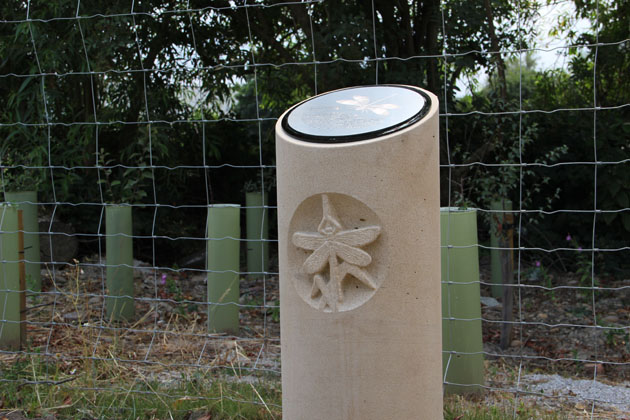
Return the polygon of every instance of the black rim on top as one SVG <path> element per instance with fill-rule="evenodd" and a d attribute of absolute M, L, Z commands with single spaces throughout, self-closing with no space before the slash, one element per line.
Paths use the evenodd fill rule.
<path fill-rule="evenodd" d="M 288 118 L 295 109 L 314 99 L 327 94 L 331 92 L 324 93 L 311 98 L 294 106 L 286 113 L 281 122 L 282 128 L 288 133 L 300 140 L 315 143 L 345 143 L 354 142 L 376 138 L 401 130 L 421 120 L 428 112 L 432 104 L 429 96 L 420 89 L 402 85 L 386 84 L 381 85 L 363 86 L 355 86 L 337 90 L 332 92 L 336 92 L 342 90 L 347 90 L 359 88 L 380 87 L 394 87 L 407 89 L 415 92 L 419 94 L 424 98 L 425 102 L 422 108 L 413 116 L 401 122 L 385 128 L 368 132 L 350 135 L 326 136 L 321 136 L 303 133 L 292 128 L 288 122 Z"/>

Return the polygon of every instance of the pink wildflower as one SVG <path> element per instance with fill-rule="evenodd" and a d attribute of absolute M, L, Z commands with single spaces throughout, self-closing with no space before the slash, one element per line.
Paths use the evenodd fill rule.
<path fill-rule="evenodd" d="M 167 278 L 166 274 L 162 274 L 161 277 L 160 284 L 162 285 L 166 284 L 166 280 Z"/>
<path fill-rule="evenodd" d="M 541 262 L 540 261 L 536 261 L 535 264 L 536 267 L 540 267 L 541 266 Z"/>
<path fill-rule="evenodd" d="M 566 239 L 565 237 L 566 241 L 571 241 L 572 239 L 571 235 L 569 234 L 567 234 Z"/>

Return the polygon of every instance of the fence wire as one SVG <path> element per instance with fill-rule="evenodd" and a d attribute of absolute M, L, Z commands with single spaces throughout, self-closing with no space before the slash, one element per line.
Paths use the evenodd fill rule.
<path fill-rule="evenodd" d="M 444 85 L 434 92 L 444 102 L 440 104 L 442 204 L 451 209 L 467 206 L 479 215 L 479 239 L 469 245 L 442 244 L 447 272 L 443 272 L 444 321 L 481 325 L 483 349 L 480 351 L 444 350 L 444 387 L 468 387 L 498 396 L 507 396 L 515 419 L 524 401 L 586 403 L 587 418 L 600 418 L 601 413 L 613 405 L 616 415 L 629 408 L 627 400 L 541 392 L 532 377 L 533 372 L 566 372 L 575 379 L 589 376 L 593 387 L 627 379 L 630 371 L 630 285 L 622 272 L 608 273 L 608 256 L 627 259 L 630 250 L 625 230 L 625 240 L 598 242 L 615 228 L 604 220 L 630 214 L 630 204 L 620 199 L 613 208 L 602 206 L 601 176 L 611 168 L 628 171 L 630 142 L 613 156 L 601 154 L 601 114 L 621 112 L 626 119 L 630 102 L 601 102 L 598 61 L 602 49 L 616 49 L 621 61 L 627 54 L 630 38 L 600 41 L 600 3 L 593 5 L 593 38 L 577 41 L 567 35 L 559 45 L 543 49 L 527 36 L 538 22 L 524 11 L 529 2 L 505 2 L 515 8 L 510 25 L 495 29 L 515 38 L 487 49 L 463 48 L 451 34 L 466 16 L 452 16 L 456 2 L 441 2 L 437 12 L 440 44 L 432 52 L 393 55 L 381 45 L 401 28 L 386 27 L 380 0 L 357 7 L 366 25 L 356 38 L 369 35 L 368 56 L 344 50 L 329 58 L 339 38 L 321 35 L 330 25 L 320 12 L 332 1 L 237 1 L 199 7 L 197 1 L 131 2 L 127 11 L 114 11 L 114 6 L 93 14 L 94 5 L 65 1 L 58 9 L 33 0 L 15 3 L 0 16 L 0 45 L 9 57 L 9 45 L 24 37 L 28 69 L 0 63 L 0 84 L 17 97 L 24 90 L 40 102 L 29 113 L 25 104 L 0 112 L 0 128 L 7 141 L 0 147 L 0 174 L 3 194 L 13 192 L 14 172 L 45 180 L 36 201 L 3 199 L 15 205 L 39 207 L 40 229 L 5 229 L 5 212 L 0 221 L 0 236 L 40 235 L 51 256 L 41 259 L 9 258 L 5 243 L 0 244 L 2 313 L 0 314 L 0 338 L 13 325 L 25 326 L 26 340 L 20 349 L 0 349 L 1 386 L 88 391 L 112 398 L 96 399 L 91 413 L 122 413 L 134 409 L 113 403 L 131 395 L 159 397 L 171 412 L 185 411 L 177 401 L 197 401 L 207 405 L 225 400 L 266 409 L 272 417 L 279 404 L 268 402 L 260 394 L 281 378 L 274 162 L 268 132 L 283 110 L 273 106 L 281 84 L 302 76 L 299 68 L 311 68 L 312 80 L 303 91 L 286 93 L 288 104 L 322 92 L 328 85 L 345 86 L 353 80 L 343 66 L 351 66 L 368 84 L 391 83 L 388 71 L 397 64 L 429 68 L 434 61 Z M 592 103 L 530 108 L 526 61 L 531 54 L 592 52 Z M 589 131 L 579 131 L 576 142 L 592 141 L 592 158 L 550 157 L 530 151 L 533 137 L 530 118 L 593 118 Z M 221 183 L 229 176 L 248 180 L 246 190 L 259 193 L 262 204 L 245 204 L 244 193 L 239 200 L 239 218 L 245 221 L 248 211 L 261 208 L 259 235 L 210 237 L 209 220 L 203 212 L 237 196 Z M 454 102 L 452 79 L 462 85 L 465 80 L 486 77 L 488 86 L 497 82 L 496 70 L 509 57 L 515 70 L 516 101 L 479 106 L 472 98 L 468 109 Z M 466 128 L 495 122 L 504 144 L 513 143 L 507 157 L 482 159 L 462 152 Z M 8 317 L 10 266 L 41 264 L 42 288 L 27 286 L 27 305 L 21 320 Z M 491 280 L 490 255 L 492 251 L 513 255 L 515 308 L 506 320 L 497 310 L 507 304 L 502 297 L 490 298 L 494 287 L 507 285 Z M 488 200 L 468 197 L 471 177 L 486 178 L 486 189 L 505 192 L 498 171 L 508 171 L 517 187 L 512 189 L 513 209 L 490 208 Z M 233 33 L 216 33 L 216 39 L 206 39 L 210 25 L 239 15 L 243 29 L 238 51 L 224 51 L 209 63 L 200 54 Z M 140 91 L 136 118 L 104 114 L 104 85 L 116 90 L 116 83 Z M 120 40 L 120 51 L 133 50 L 134 61 L 94 62 L 96 38 L 116 36 L 116 22 L 124 22 L 130 39 Z M 592 204 L 586 197 L 570 204 L 532 177 L 552 178 L 569 170 L 585 190 L 592 189 Z M 238 240 L 242 256 L 237 270 L 206 267 L 206 243 Z M 454 317 L 450 299 L 459 286 L 477 285 L 485 299 L 479 316 Z M 241 280 L 240 299 L 227 303 L 207 299 L 207 280 L 210 274 L 234 274 Z M 63 68 L 64 57 L 50 58 L 54 25 L 72 25 L 79 37 L 62 47 L 83 57 L 78 68 Z M 473 383 L 452 382 L 448 378 L 457 357 L 482 355 L 485 360 L 485 380 Z M 481 259 L 481 275 L 472 281 L 452 278 L 449 262 L 458 250 L 478 250 Z M 235 306 L 241 314 L 238 333 L 209 333 L 206 323 L 209 311 Z M 106 209 L 125 206 L 133 211 L 141 226 L 131 233 L 106 234 Z M 565 241 L 535 230 L 542 219 L 549 227 L 559 220 L 589 218 L 590 235 L 567 231 Z M 114 236 L 134 240 L 134 249 L 142 251 L 132 263 L 108 263 L 105 241 Z M 513 245 L 492 245 L 485 229 L 494 218 L 513 215 Z M 124 268 L 133 270 L 134 295 L 110 295 L 106 282 L 108 270 Z M 247 133 L 252 159 L 240 159 L 228 149 L 240 146 L 217 140 L 216 126 Z M 196 138 L 171 138 L 200 153 L 197 165 L 161 151 L 166 136 L 195 132 Z M 116 204 L 107 189 L 112 187 L 111 174 L 117 171 L 146 187 Z M 187 383 L 211 383 L 218 377 L 252 385 L 250 393 L 239 391 L 213 396 Z M 303 13 L 304 27 L 291 34 L 271 33 L 260 22 L 288 16 L 290 12 Z M 173 97 L 194 109 L 185 118 L 158 105 L 155 94 L 158 77 L 162 88 L 174 90 Z M 136 311 L 133 319 L 119 322 L 112 319 L 106 303 L 110 298 L 131 298 Z M 157 36 L 173 37 L 171 54 L 182 62 L 160 62 L 148 53 Z M 137 141 L 143 162 L 109 161 L 106 159 Z M 190 182 L 186 176 L 202 185 L 188 190 L 200 195 L 180 200 L 170 191 L 177 177 L 185 186 Z M 278 53 L 273 61 L 264 48 L 279 43 L 301 45 L 300 57 Z M 73 103 L 69 91 L 58 90 L 86 77 L 86 103 Z M 251 246 L 269 246 L 253 271 L 244 258 Z M 213 98 L 203 78 L 221 77 L 228 92 Z M 460 60 L 485 56 L 485 68 L 474 65 L 467 73 L 456 74 Z M 167 34 L 151 33 L 150 23 L 182 18 Z M 55 251 L 73 240 L 79 248 L 68 259 L 55 259 Z M 546 207 L 532 207 L 532 185 L 549 195 Z M 568 315 L 558 321 L 546 313 L 548 301 L 566 305 L 561 312 Z M 59 159 L 61 149 L 81 150 L 85 160 Z M 60 94 L 78 109 L 72 116 L 57 108 Z M 91 139 L 75 148 L 61 135 L 71 133 L 75 140 L 82 133 Z M 9 142 L 10 135 L 38 138 L 35 143 L 25 141 L 22 149 Z M 196 263 L 174 259 L 179 247 L 196 256 Z M 499 345 L 499 334 L 507 326 L 513 330 L 507 347 Z M 164 233 L 165 213 L 183 224 Z M 102 140 L 105 130 L 115 130 L 121 141 Z M 81 176 L 94 173 L 94 185 L 82 185 Z M 449 349 L 457 344 L 451 331 L 444 336 Z M 67 229 L 67 225 L 90 226 L 94 231 Z M 441 228 L 451 237 L 451 216 Z M 124 137 L 129 127 L 141 140 Z M 329 79 L 332 69 L 340 71 L 334 84 Z M 559 1 L 547 7 L 559 8 L 572 3 Z M 613 316 L 606 306 L 621 304 Z M 96 34 L 90 24 L 106 27 Z M 190 51 L 176 43 L 189 41 Z M 574 341 L 550 345 L 553 339 Z M 269 218 L 269 234 L 262 228 Z"/>

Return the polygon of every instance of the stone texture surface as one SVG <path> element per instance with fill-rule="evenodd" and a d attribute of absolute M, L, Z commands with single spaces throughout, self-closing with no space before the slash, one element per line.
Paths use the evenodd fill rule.
<path fill-rule="evenodd" d="M 421 121 L 399 132 L 370 140 L 337 144 L 307 143 L 291 137 L 276 125 L 276 145 L 278 180 L 279 249 L 282 349 L 283 417 L 290 420 L 339 419 L 442 419 L 441 332 L 438 119 L 438 99 L 429 93 L 432 103 L 430 111 Z M 327 282 L 337 278 L 337 291 Z M 333 210 L 326 210 L 326 200 Z"/>
<path fill-rule="evenodd" d="M 313 307 L 326 312 L 334 312 L 351 310 L 363 304 L 375 294 L 384 279 L 389 255 L 385 251 L 387 240 L 380 235 L 382 230 L 379 217 L 364 204 L 349 196 L 329 193 L 311 196 L 299 206 L 292 219 L 289 233 L 293 246 L 289 247 L 289 265 L 294 270 L 288 278 L 293 281 L 299 295 Z"/>

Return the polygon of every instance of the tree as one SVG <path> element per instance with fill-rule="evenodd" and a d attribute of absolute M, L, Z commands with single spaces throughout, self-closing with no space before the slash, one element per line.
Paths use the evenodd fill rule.
<path fill-rule="evenodd" d="M 138 0 L 130 4 L 89 2 L 64 1 L 30 3 L 24 0 L 0 4 L 0 43 L 2 83 L 0 87 L 0 135 L 4 138 L 1 160 L 8 172 L 19 172 L 22 167 L 39 167 L 41 195 L 46 202 L 97 203 L 121 200 L 98 179 L 132 177 L 133 189 L 144 192 L 133 196 L 140 205 L 145 203 L 142 232 L 151 234 L 156 202 L 177 205 L 193 205 L 240 200 L 240 184 L 259 175 L 260 153 L 265 165 L 273 165 L 273 118 L 298 101 L 317 92 L 348 86 L 375 83 L 377 71 L 379 83 L 405 83 L 427 87 L 449 103 L 449 110 L 456 101 L 456 80 L 463 74 L 473 74 L 481 68 L 498 68 L 497 51 L 526 45 L 532 32 L 524 29 L 536 11 L 536 2 L 524 1 L 518 5 L 506 0 L 494 0 L 479 4 L 456 0 L 376 0 L 372 3 L 341 0 L 303 4 L 281 1 L 249 5 L 223 0 L 208 3 L 201 0 Z M 58 212 L 91 233 L 98 229 L 99 206 L 59 206 Z M 202 210 L 191 209 L 176 217 L 161 209 L 172 220 L 173 236 L 179 236 L 183 221 Z"/>

